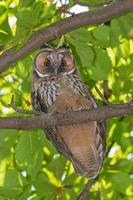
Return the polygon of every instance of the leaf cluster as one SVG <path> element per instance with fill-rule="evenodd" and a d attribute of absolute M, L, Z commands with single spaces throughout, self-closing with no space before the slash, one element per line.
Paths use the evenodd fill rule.
<path fill-rule="evenodd" d="M 0 200 L 11 199 L 23 200 L 28 199 L 37 200 L 48 199 L 70 199 L 75 200 L 77 196 L 82 190 L 87 181 L 86 179 L 76 175 L 70 162 L 60 155 L 53 146 L 46 138 L 42 130 L 21 131 L 5 130 L 0 129 Z M 82 28 L 73 31 L 65 35 L 65 40 L 75 57 L 77 66 L 81 75 L 82 79 L 92 90 L 98 99 L 99 104 L 103 103 L 94 89 L 95 84 L 103 93 L 103 82 L 108 80 L 109 87 L 111 94 L 109 101 L 112 103 L 121 103 L 133 100 L 133 13 L 129 13 L 125 15 L 101 25 Z M 111 119 L 108 123 L 108 130 L 107 149 L 109 152 L 101 172 L 98 179 L 90 191 L 91 199 L 95 199 L 96 192 L 100 190 L 101 199 L 123 199 L 128 200 L 133 199 L 133 134 L 133 121 L 132 117 L 117 119 Z M 0 49 L 1 53 L 7 49 L 13 47 L 17 50 L 24 44 L 34 31 L 36 31 L 61 19 L 65 15 L 61 13 L 56 16 L 57 6 L 52 0 L 48 1 L 42 0 L 8 0 L 4 1 L 0 1 Z M 0 76 L 0 116 L 20 116 L 20 114 L 16 114 L 9 106 L 12 94 L 15 94 L 15 104 L 19 107 L 26 109 L 31 109 L 31 101 L 30 97 L 31 85 L 31 80 L 30 76 L 32 68 L 32 60 L 36 51 L 22 59 L 11 67 Z M 59 44 L 59 38 L 49 44 L 55 46 Z M 86 2 L 97 2 L 95 1 L 83 1 Z M 71 5 L 74 2 L 70 1 Z"/>

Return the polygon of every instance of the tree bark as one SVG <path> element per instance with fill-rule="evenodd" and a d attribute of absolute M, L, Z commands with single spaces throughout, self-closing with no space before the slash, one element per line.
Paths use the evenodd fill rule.
<path fill-rule="evenodd" d="M 88 110 L 76 111 L 72 111 L 61 113 L 61 112 L 50 114 L 44 114 L 39 116 L 27 117 L 8 117 L 0 118 L 0 128 L 8 129 L 12 129 L 27 130 L 35 128 L 42 128 L 42 129 L 46 128 L 50 126 L 57 125 L 59 126 L 68 124 L 81 123 L 92 121 L 96 121 L 94 120 L 100 121 L 105 120 L 109 118 L 116 117 L 124 117 L 129 115 L 133 115 L 133 103 L 127 103 L 123 104 L 116 104 L 108 105 L 96 108 L 93 108 Z"/>
<path fill-rule="evenodd" d="M 119 0 L 105 7 L 103 7 L 95 11 L 90 12 L 86 12 L 74 15 L 74 16 L 66 18 L 47 27 L 39 31 L 34 33 L 29 39 L 25 45 L 17 52 L 15 52 L 14 48 L 7 50 L 0 58 L 0 73 L 7 69 L 10 65 L 14 63 L 18 60 L 37 48 L 39 48 L 44 42 L 48 42 L 66 33 L 78 28 L 90 25 L 97 25 L 108 21 L 121 15 L 125 13 L 133 10 L 133 0 Z"/>

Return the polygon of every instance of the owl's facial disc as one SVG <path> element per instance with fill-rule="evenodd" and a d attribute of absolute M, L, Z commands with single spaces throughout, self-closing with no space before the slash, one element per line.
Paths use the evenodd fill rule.
<path fill-rule="evenodd" d="M 39 77 L 41 78 L 46 77 L 48 76 L 47 72 L 47 68 L 49 68 L 49 64 L 47 58 L 48 54 L 53 50 L 49 50 L 50 49 L 46 50 L 43 50 L 37 54 L 34 60 L 34 70 L 38 76 Z"/>
<path fill-rule="evenodd" d="M 56 49 L 57 50 L 51 49 L 52 50 L 47 49 L 40 52 L 36 57 L 34 61 L 34 69 L 36 73 L 40 78 L 52 76 L 57 76 L 62 73 L 63 74 L 71 74 L 75 72 L 75 64 L 74 59 L 71 53 L 66 50 L 62 49 L 64 50 Z"/>

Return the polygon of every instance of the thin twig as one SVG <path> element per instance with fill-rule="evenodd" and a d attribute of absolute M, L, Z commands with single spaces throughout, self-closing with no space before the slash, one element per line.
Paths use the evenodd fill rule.
<path fill-rule="evenodd" d="M 94 186 L 95 180 L 96 182 L 97 178 L 95 179 L 89 180 L 85 186 L 82 191 L 79 195 L 76 200 L 90 200 L 90 193 L 89 191 L 91 188 L 93 184 Z"/>
<path fill-rule="evenodd" d="M 101 200 L 101 194 L 99 190 L 98 190 L 96 194 L 96 200 Z"/>
<path fill-rule="evenodd" d="M 15 103 L 14 102 L 14 95 L 12 95 L 10 104 L 8 106 L 12 108 L 12 109 L 18 113 L 25 114 L 36 114 L 38 113 L 32 110 L 24 110 L 20 108 L 16 107 Z"/>
<path fill-rule="evenodd" d="M 98 88 L 99 87 L 95 86 L 95 89 L 98 94 L 101 98 L 105 104 L 105 105 L 109 105 L 110 104 L 107 99 L 103 96 L 101 92 Z"/>
<path fill-rule="evenodd" d="M 110 88 L 109 90 L 108 84 L 108 80 L 106 80 L 103 82 L 103 86 L 104 96 L 107 101 L 111 96 L 112 94 L 112 90 Z"/>

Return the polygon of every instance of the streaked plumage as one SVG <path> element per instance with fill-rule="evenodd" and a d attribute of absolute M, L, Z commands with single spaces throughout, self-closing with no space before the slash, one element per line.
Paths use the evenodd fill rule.
<path fill-rule="evenodd" d="M 52 113 L 57 111 L 72 110 L 78 110 L 89 109 L 93 107 L 97 107 L 95 100 L 85 84 L 81 81 L 76 69 L 74 58 L 70 52 L 65 48 L 59 48 L 55 49 L 49 48 L 45 48 L 38 53 L 35 58 L 34 63 L 33 72 L 33 76 L 32 103 L 35 110 L 42 112 L 48 113 Z M 78 174 L 84 176 L 88 178 L 95 178 L 99 172 L 101 168 L 104 159 L 105 153 L 105 142 L 106 138 L 104 122 L 99 122 L 93 121 L 93 122 L 59 126 L 55 127 L 50 127 L 45 130 L 46 134 L 56 147 L 60 153 L 66 157 L 72 162 L 75 169 Z"/>

